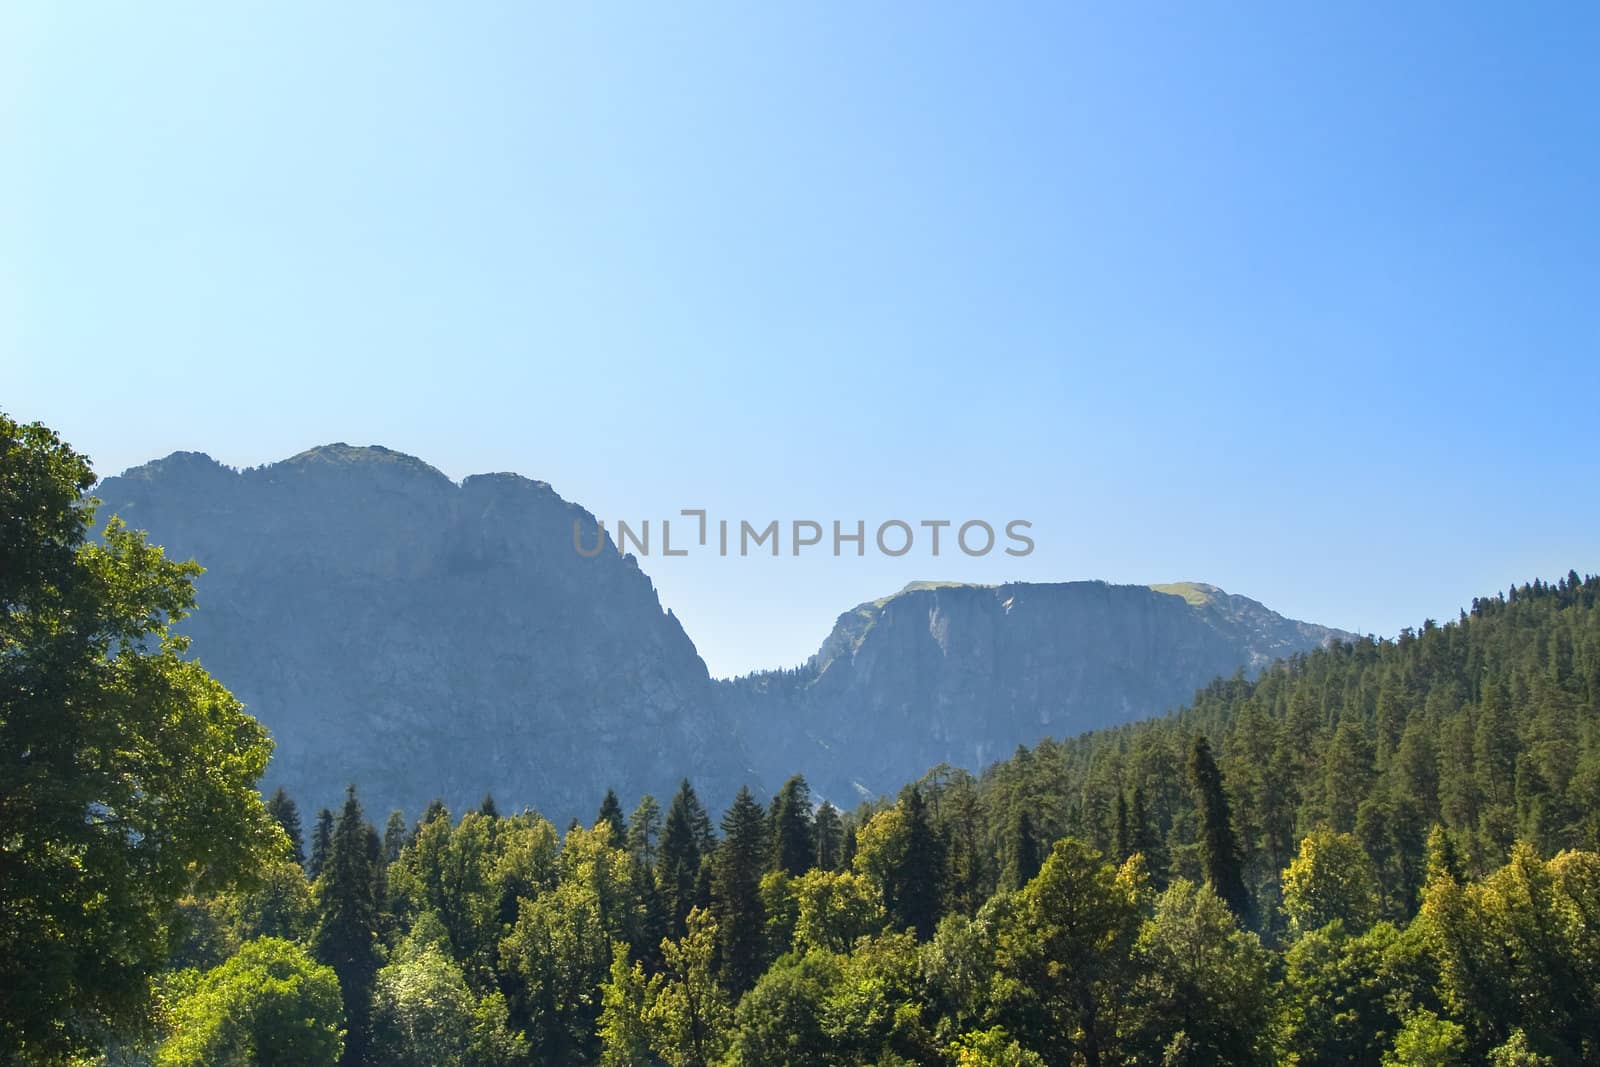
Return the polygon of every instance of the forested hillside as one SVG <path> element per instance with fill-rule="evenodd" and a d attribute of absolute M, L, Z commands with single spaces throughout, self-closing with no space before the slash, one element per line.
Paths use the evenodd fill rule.
<path fill-rule="evenodd" d="M 175 950 L 168 986 L 175 1034 L 158 1047 L 157 1063 L 203 1064 L 234 1040 L 214 1021 L 249 1010 L 257 995 L 228 991 L 241 955 L 273 950 L 310 975 L 325 960 L 343 991 L 344 1063 L 863 1064 L 1587 1064 L 1600 1055 L 1600 855 L 1595 801 L 1600 647 L 1600 579 L 1571 576 L 1478 601 L 1461 619 L 1389 642 L 1359 641 L 1291 660 L 1258 680 L 1217 682 L 1172 717 L 1026 750 L 981 776 L 936 769 L 889 806 L 816 807 L 798 776 L 766 804 L 742 790 L 717 822 L 685 781 L 665 809 L 648 796 L 629 814 L 608 794 L 591 825 L 558 830 L 533 812 L 501 818 L 491 803 L 458 819 L 436 806 L 415 826 L 395 814 L 381 836 L 365 822 L 356 799 L 311 824 L 306 869 L 278 858 L 262 891 L 189 900 Z M 297 839 L 300 816 L 282 795 L 270 806 Z"/>
<path fill-rule="evenodd" d="M 1152 868 L 1196 875 L 1197 804 L 1181 773 L 1195 736 L 1205 735 L 1216 751 L 1263 929 L 1276 930 L 1277 878 L 1304 835 L 1317 825 L 1355 834 L 1373 861 L 1385 912 L 1403 917 L 1415 906 L 1428 830 L 1438 823 L 1448 830 L 1469 870 L 1482 874 L 1502 862 L 1512 842 L 1520 837 L 1548 856 L 1562 849 L 1600 846 L 1600 580 L 1571 574 L 1552 584 L 1538 581 L 1474 601 L 1471 610 L 1443 627 L 1432 620 L 1392 641 L 1358 640 L 1289 659 L 1253 683 L 1238 677 L 1213 683 L 1175 715 L 1038 746 L 986 771 L 981 790 L 994 835 L 1017 813 L 1028 811 L 1048 837 L 1074 833 L 1108 850 L 1121 851 L 1136 837 L 1150 842 Z"/>

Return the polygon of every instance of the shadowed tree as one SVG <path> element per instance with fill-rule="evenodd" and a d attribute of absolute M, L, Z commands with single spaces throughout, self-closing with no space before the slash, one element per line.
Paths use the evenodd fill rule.
<path fill-rule="evenodd" d="M 1232 823 L 1232 817 L 1222 775 L 1214 759 L 1205 735 L 1197 735 L 1192 749 L 1189 770 L 1201 819 L 1201 851 L 1206 881 L 1242 923 L 1247 924 L 1250 910 L 1248 893 L 1243 880 L 1243 857 Z"/>

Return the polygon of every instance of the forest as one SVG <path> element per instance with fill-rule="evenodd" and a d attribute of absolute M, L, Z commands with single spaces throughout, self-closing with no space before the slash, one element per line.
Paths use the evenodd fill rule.
<path fill-rule="evenodd" d="M 367 814 L 353 786 L 338 811 L 301 812 L 292 796 L 257 792 L 272 740 L 194 659 L 175 627 L 194 606 L 195 564 L 173 561 L 113 518 L 96 537 L 90 464 L 46 427 L 0 418 L 0 1057 L 17 1064 L 608 1065 L 930 1064 L 966 1067 L 1169 1064 L 1573 1065 L 1600 1062 L 1600 578 L 1569 574 L 1480 597 L 1456 618 L 1382 640 L 1362 638 L 1212 684 L 1167 717 L 1024 748 L 978 775 L 940 766 L 892 797 L 844 810 L 814 798 L 799 772 L 772 795 L 701 798 L 687 779 L 670 798 L 597 796 L 594 819 L 558 828 L 535 811 L 501 812 L 490 796 L 474 811 Z"/>

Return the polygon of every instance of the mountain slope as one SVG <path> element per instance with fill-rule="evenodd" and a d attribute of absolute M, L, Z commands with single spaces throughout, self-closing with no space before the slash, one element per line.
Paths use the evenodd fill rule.
<path fill-rule="evenodd" d="M 200 454 L 180 453 L 101 482 L 102 515 L 118 514 L 179 557 L 196 557 L 208 570 L 197 582 L 198 612 L 184 625 L 198 657 L 271 728 L 278 746 L 264 785 L 286 784 L 308 806 L 334 803 L 349 780 L 357 783 L 370 811 L 400 806 L 414 816 L 436 794 L 459 810 L 491 791 L 504 803 L 535 805 L 554 818 L 590 814 L 600 792 L 612 785 L 625 795 L 669 791 L 684 772 L 725 793 L 747 774 L 729 728 L 718 720 L 704 663 L 634 560 L 609 551 L 587 559 L 572 550 L 572 521 L 594 519 L 543 483 L 504 474 L 473 476 L 458 486 L 420 460 L 383 449 L 331 445 L 261 468 L 235 472 Z"/>
<path fill-rule="evenodd" d="M 716 683 L 633 557 L 607 551 L 588 559 L 573 550 L 572 524 L 595 519 L 542 483 L 503 473 L 469 477 L 459 486 L 422 461 L 390 450 L 336 444 L 260 468 L 236 471 L 198 453 L 178 453 L 101 482 L 102 516 L 116 514 L 177 556 L 197 558 L 208 570 L 196 583 L 200 610 L 184 624 L 196 654 L 272 730 L 278 746 L 264 785 L 285 785 L 309 808 L 333 803 L 352 780 L 375 813 L 397 806 L 414 815 L 436 795 L 458 810 L 491 791 L 508 807 L 535 806 L 553 818 L 590 817 L 604 789 L 666 796 L 685 773 L 709 796 L 729 796 L 742 781 L 768 791 L 796 770 L 840 802 L 892 790 L 941 760 L 976 770 L 1025 743 L 1156 714 L 1183 702 L 1208 681 L 1322 644 L 1337 632 L 1285 619 L 1254 601 L 1199 584 L 1153 588 L 1086 582 L 988 587 L 923 582 L 845 613 L 805 667 Z"/>
<path fill-rule="evenodd" d="M 940 761 L 975 769 L 1039 739 L 1151 716 L 1182 703 L 1212 678 L 1264 667 L 1276 658 L 1315 648 L 1344 633 L 1283 618 L 1247 598 L 1202 585 L 1184 586 L 1184 593 L 1092 582 L 987 586 L 921 582 L 843 614 L 815 656 L 796 671 L 758 673 L 721 685 L 721 696 L 744 730 L 757 765 L 773 778 L 802 769 L 823 792 L 844 800 L 891 790 Z"/>

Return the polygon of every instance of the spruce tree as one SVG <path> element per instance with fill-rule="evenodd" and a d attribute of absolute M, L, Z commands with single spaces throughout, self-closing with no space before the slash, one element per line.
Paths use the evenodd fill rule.
<path fill-rule="evenodd" d="M 331 846 L 334 830 L 334 816 L 329 809 L 324 808 L 319 812 L 316 826 L 313 832 L 312 847 L 306 867 L 308 878 L 314 880 L 319 877 L 325 867 Z"/>
<path fill-rule="evenodd" d="M 1133 791 L 1130 815 L 1130 832 L 1133 851 L 1144 854 L 1147 860 L 1153 862 L 1159 843 L 1148 809 L 1146 795 L 1142 785 L 1136 785 Z"/>
<path fill-rule="evenodd" d="M 1189 766 L 1190 776 L 1201 818 L 1201 849 L 1206 880 L 1243 925 L 1249 913 L 1249 899 L 1243 878 L 1243 856 L 1232 824 L 1231 811 L 1222 776 L 1205 735 L 1196 735 Z"/>
<path fill-rule="evenodd" d="M 295 862 L 303 868 L 307 862 L 304 851 L 301 819 L 296 804 L 283 787 L 278 787 L 266 803 L 267 811 L 283 829 L 291 844 L 291 855 Z"/>
<path fill-rule="evenodd" d="M 1128 805 L 1124 794 L 1120 787 L 1116 791 L 1114 806 L 1114 836 L 1113 845 L 1114 857 L 1118 863 L 1125 861 L 1133 852 L 1131 836 Z"/>
<path fill-rule="evenodd" d="M 382 841 L 384 861 L 386 865 L 395 863 L 410 837 L 408 826 L 401 811 L 397 808 L 389 814 Z"/>
<path fill-rule="evenodd" d="M 762 971 L 761 951 L 764 917 L 760 892 L 760 882 L 767 850 L 766 818 L 748 788 L 742 788 L 721 823 L 723 838 L 716 851 L 713 867 L 712 897 L 725 984 L 737 996 L 752 987 Z"/>
<path fill-rule="evenodd" d="M 815 865 L 816 848 L 813 827 L 809 786 L 802 776 L 796 775 L 787 780 L 775 798 L 772 824 L 774 868 L 793 876 L 799 876 Z"/>
<path fill-rule="evenodd" d="M 1436 824 L 1429 833 L 1426 843 L 1426 879 L 1428 883 L 1443 880 L 1459 883 L 1465 878 L 1463 868 L 1450 832 L 1444 826 Z"/>
<path fill-rule="evenodd" d="M 486 793 L 480 805 L 479 810 L 480 813 L 490 818 L 498 818 L 498 809 L 492 793 Z"/>
<path fill-rule="evenodd" d="M 1010 864 L 1009 883 L 1012 888 L 1020 889 L 1037 875 L 1042 865 L 1042 855 L 1030 815 L 1026 809 L 1020 809 L 1013 821 L 1009 844 Z"/>
<path fill-rule="evenodd" d="M 417 828 L 430 823 L 437 818 L 450 818 L 450 812 L 441 798 L 437 797 L 430 801 L 418 823 Z"/>
<path fill-rule="evenodd" d="M 316 957 L 334 970 L 338 978 L 344 1004 L 347 1035 L 343 1064 L 365 1065 L 369 1046 L 369 1012 L 374 980 L 380 964 L 380 927 L 384 901 L 381 845 L 376 832 L 364 817 L 353 785 L 333 833 L 317 895 L 317 924 L 313 940 Z"/>
<path fill-rule="evenodd" d="M 940 917 L 945 879 L 946 844 L 934 828 L 919 788 L 912 787 L 902 796 L 901 805 L 905 822 L 905 846 L 901 861 L 891 875 L 892 884 L 885 887 L 888 908 L 896 927 L 912 927 L 920 940 L 930 939 Z"/>
<path fill-rule="evenodd" d="M 709 821 L 688 779 L 684 779 L 670 806 L 660 840 L 658 868 L 659 882 L 666 901 L 674 935 L 681 937 L 689 910 L 694 905 L 703 849 L 702 842 L 701 823 Z"/>
<path fill-rule="evenodd" d="M 814 830 L 816 841 L 816 866 L 824 870 L 831 871 L 840 869 L 843 844 L 842 823 L 837 809 L 829 802 L 825 800 L 818 808 L 814 820 Z"/>
<path fill-rule="evenodd" d="M 657 860 L 657 850 L 661 828 L 661 817 L 659 804 L 653 796 L 647 793 L 641 799 L 627 823 L 626 843 L 628 849 L 637 862 L 653 869 Z"/>
<path fill-rule="evenodd" d="M 626 839 L 626 826 L 619 800 L 614 790 L 608 788 L 598 811 L 596 823 L 604 822 L 609 824 L 613 831 L 612 844 L 620 847 Z"/>

